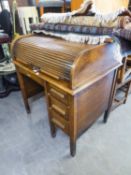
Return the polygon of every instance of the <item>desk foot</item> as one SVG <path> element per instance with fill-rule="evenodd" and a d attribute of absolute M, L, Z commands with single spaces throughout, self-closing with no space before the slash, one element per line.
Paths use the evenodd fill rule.
<path fill-rule="evenodd" d="M 21 91 L 23 96 L 24 104 L 27 114 L 30 114 L 31 112 L 30 107 L 28 101 L 28 99 L 24 91 L 22 89 Z"/>
<path fill-rule="evenodd" d="M 25 106 L 27 114 L 30 114 L 31 112 L 30 107 L 28 103 L 24 102 L 25 104 Z"/>
<path fill-rule="evenodd" d="M 106 110 L 104 115 L 103 122 L 103 123 L 107 123 L 107 122 L 109 116 L 109 112 L 110 114 L 109 110 Z"/>
<path fill-rule="evenodd" d="M 30 109 L 26 109 L 27 114 L 30 114 L 31 113 Z"/>
<path fill-rule="evenodd" d="M 52 123 L 50 124 L 51 128 L 51 135 L 54 139 L 56 136 L 56 126 Z"/>
<path fill-rule="evenodd" d="M 76 154 L 76 141 L 72 141 L 70 138 L 70 153 L 73 158 Z"/>

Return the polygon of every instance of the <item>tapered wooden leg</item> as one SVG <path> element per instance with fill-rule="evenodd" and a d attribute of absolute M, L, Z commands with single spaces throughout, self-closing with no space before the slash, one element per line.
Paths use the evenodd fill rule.
<path fill-rule="evenodd" d="M 26 111 L 29 115 L 31 112 L 30 108 L 27 97 L 25 100 L 24 98 L 24 103 L 26 110 Z"/>
<path fill-rule="evenodd" d="M 44 7 L 40 7 L 40 15 L 41 17 L 44 13 Z"/>
<path fill-rule="evenodd" d="M 124 105 L 126 103 L 129 92 L 131 86 L 131 82 L 130 81 L 127 85 L 127 87 L 128 85 L 127 90 L 125 94 L 125 98 Z"/>
<path fill-rule="evenodd" d="M 104 115 L 103 122 L 106 123 L 109 117 L 109 115 L 111 111 L 112 106 L 114 98 L 115 98 L 116 91 L 117 77 L 117 69 L 114 73 L 114 78 L 113 79 L 111 91 L 109 101 L 107 110 L 106 110 Z"/>
<path fill-rule="evenodd" d="M 109 110 L 106 110 L 104 114 L 104 117 L 103 122 L 106 123 L 108 119 L 110 112 Z"/>
<path fill-rule="evenodd" d="M 72 140 L 70 137 L 70 153 L 73 158 L 76 154 L 76 140 Z"/>
<path fill-rule="evenodd" d="M 64 13 L 65 11 L 65 6 L 61 7 L 61 13 Z"/>
<path fill-rule="evenodd" d="M 51 108 L 50 104 L 49 95 L 48 97 L 47 83 L 46 82 L 44 83 L 45 95 L 47 103 L 48 116 L 50 127 L 51 136 L 54 138 L 55 136 L 56 138 L 56 127 L 54 123 L 53 124 L 51 115 L 50 106 Z"/>
<path fill-rule="evenodd" d="M 74 95 L 73 99 L 71 96 L 70 100 L 71 110 L 72 108 L 70 115 L 70 154 L 73 158 L 76 154 L 76 147 L 77 133 L 77 99 Z"/>
<path fill-rule="evenodd" d="M 51 121 L 50 124 L 51 135 L 53 138 L 56 137 L 56 127 Z"/>
<path fill-rule="evenodd" d="M 17 69 L 17 74 L 20 86 L 22 95 L 23 97 L 25 108 L 28 114 L 31 112 L 30 107 L 28 102 L 28 98 L 27 94 L 24 80 L 24 76 L 20 73 L 19 72 Z"/>

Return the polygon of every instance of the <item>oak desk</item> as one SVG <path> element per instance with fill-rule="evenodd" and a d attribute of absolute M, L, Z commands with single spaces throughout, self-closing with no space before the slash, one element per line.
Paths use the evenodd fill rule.
<path fill-rule="evenodd" d="M 45 89 L 45 95 L 47 100 L 47 104 L 52 137 L 54 137 L 56 133 L 56 127 L 61 128 L 65 133 L 69 135 L 70 139 L 70 151 L 72 156 L 74 156 L 76 152 L 76 143 L 77 137 L 83 133 L 87 129 L 105 112 L 104 118 L 104 122 L 106 122 L 110 111 L 114 89 L 117 68 L 121 65 L 120 61 L 118 57 L 119 54 L 115 54 L 117 46 L 116 43 L 107 44 L 99 45 L 100 46 L 82 44 L 67 42 L 60 39 L 56 39 L 49 37 L 45 37 L 35 36 L 31 35 L 20 39 L 15 43 L 14 48 L 14 62 L 16 66 L 18 76 L 25 105 L 28 113 L 30 110 L 28 102 L 28 98 L 35 94 L 35 92 L 39 92 L 41 88 Z M 37 84 L 41 85 L 40 88 Z"/>

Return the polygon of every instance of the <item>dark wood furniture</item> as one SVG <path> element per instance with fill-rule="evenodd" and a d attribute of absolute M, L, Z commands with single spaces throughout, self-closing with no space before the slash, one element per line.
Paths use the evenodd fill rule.
<path fill-rule="evenodd" d="M 117 68 L 121 65 L 118 58 L 115 54 L 116 47 L 117 47 L 115 43 L 100 45 L 100 46 L 72 43 L 60 39 L 56 39 L 49 37 L 32 36 L 28 36 L 20 39 L 14 44 L 14 62 L 16 66 L 18 76 L 25 105 L 27 112 L 30 112 L 30 108 L 28 102 L 28 98 L 35 94 L 37 89 L 41 90 L 39 85 L 45 89 L 45 94 L 47 102 L 51 132 L 53 138 L 56 134 L 56 127 L 61 128 L 65 133 L 69 135 L 70 139 L 70 151 L 72 156 L 74 156 L 76 152 L 76 141 L 79 135 L 80 135 L 87 129 L 105 112 L 104 118 L 104 122 L 106 122 L 111 108 L 113 94 L 116 77 L 116 72 Z M 33 85 L 26 79 L 28 79 L 31 81 L 37 82 Z"/>
<path fill-rule="evenodd" d="M 39 7 L 40 11 L 40 16 L 41 16 L 46 12 L 59 12 L 63 13 L 65 10 L 65 5 L 64 1 L 59 1 L 61 2 L 57 1 L 55 3 L 55 0 L 53 4 L 53 1 L 48 1 L 50 2 L 47 1 L 43 2 L 45 1 L 41 2 L 39 1 L 41 0 L 36 0 L 36 6 Z"/>
<path fill-rule="evenodd" d="M 118 69 L 117 77 L 117 81 L 116 82 L 114 95 L 113 99 L 112 110 L 113 110 L 117 107 L 122 104 L 125 104 L 126 103 L 129 92 L 131 85 L 131 70 L 130 59 L 131 57 L 129 56 L 125 57 L 124 57 L 122 62 L 123 62 L 122 66 Z"/>
<path fill-rule="evenodd" d="M 128 7 L 130 11 L 131 9 L 131 0 L 129 0 L 129 4 Z"/>
<path fill-rule="evenodd" d="M 119 39 L 119 43 L 121 47 L 122 60 L 122 64 L 120 68 L 118 69 L 117 78 L 115 89 L 115 91 L 113 99 L 112 110 L 119 106 L 119 105 L 124 104 L 126 103 L 128 95 L 130 90 L 131 84 L 131 42 L 127 40 L 120 38 Z"/>

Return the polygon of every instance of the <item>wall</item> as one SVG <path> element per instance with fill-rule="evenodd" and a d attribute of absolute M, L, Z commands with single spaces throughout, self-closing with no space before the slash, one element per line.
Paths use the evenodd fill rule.
<path fill-rule="evenodd" d="M 129 0 L 109 0 L 109 3 L 108 0 L 94 0 L 95 3 L 97 8 L 98 9 L 102 12 L 110 12 L 116 10 L 121 7 L 123 6 L 126 7 L 128 6 Z M 84 1 L 82 0 L 72 0 L 72 10 L 78 9 L 80 6 L 80 4 Z"/>
<path fill-rule="evenodd" d="M 97 8 L 101 10 L 101 12 L 109 12 L 114 11 L 121 7 L 128 7 L 129 0 L 109 0 L 108 4 L 107 1 L 108 0 L 94 0 Z"/>

